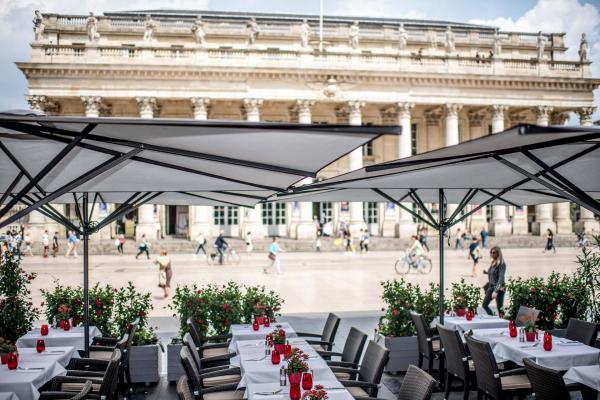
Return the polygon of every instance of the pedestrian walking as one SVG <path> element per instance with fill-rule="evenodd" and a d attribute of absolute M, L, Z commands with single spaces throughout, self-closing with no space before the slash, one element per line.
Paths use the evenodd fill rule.
<path fill-rule="evenodd" d="M 206 243 L 206 239 L 203 234 L 204 233 L 200 232 L 197 237 L 197 240 L 198 246 L 196 250 L 195 254 L 197 254 L 201 251 L 206 257 L 207 253 L 205 247 Z"/>
<path fill-rule="evenodd" d="M 54 232 L 54 234 L 52 240 L 52 257 L 55 259 L 59 251 L 59 236 L 58 232 Z"/>
<path fill-rule="evenodd" d="M 32 240 L 28 232 L 26 234 L 25 232 L 23 239 L 24 245 L 25 247 L 23 252 L 21 253 L 24 255 L 28 255 L 33 256 L 32 249 Z M 47 230 L 44 234 L 47 239 Z M 45 253 L 44 258 L 48 257 Z"/>
<path fill-rule="evenodd" d="M 124 254 L 124 250 L 125 238 L 124 234 L 119 234 L 117 238 L 118 241 L 117 250 L 120 255 L 122 255 Z"/>
<path fill-rule="evenodd" d="M 50 241 L 49 234 L 48 230 L 45 230 L 43 236 L 42 235 L 43 254 L 43 258 L 48 258 L 49 254 L 50 245 Z"/>
<path fill-rule="evenodd" d="M 274 267 L 279 275 L 281 272 L 281 267 L 279 257 L 279 253 L 285 250 L 281 249 L 277 242 L 277 237 L 273 237 L 272 242 L 269 248 L 269 252 L 268 257 L 271 262 L 270 266 L 263 270 L 266 275 L 269 269 Z"/>
<path fill-rule="evenodd" d="M 353 252 L 352 245 L 352 238 L 349 229 L 345 229 L 343 233 L 343 236 L 345 248 L 345 252 L 348 253 L 348 254 Z"/>
<path fill-rule="evenodd" d="M 554 244 L 554 234 L 552 230 L 548 228 L 545 236 L 546 238 L 546 244 L 544 249 L 543 252 L 544 253 L 547 251 L 553 250 L 553 253 L 556 253 L 556 248 Z"/>
<path fill-rule="evenodd" d="M 463 242 L 462 242 L 464 234 L 461 234 L 461 230 L 459 227 L 456 231 L 455 246 L 455 250 L 462 249 L 463 249 Z"/>
<path fill-rule="evenodd" d="M 171 281 L 173 274 L 171 261 L 167 254 L 167 250 L 160 250 L 160 256 L 155 260 L 155 264 L 158 264 L 159 268 L 159 281 L 158 286 L 164 290 L 164 298 L 169 297 L 171 292 Z"/>
<path fill-rule="evenodd" d="M 369 249 L 368 247 L 369 245 L 370 239 L 370 235 L 368 229 L 365 229 L 363 233 L 362 244 L 363 242 L 363 249 L 364 253 L 368 253 Z"/>
<path fill-rule="evenodd" d="M 421 227 L 418 234 L 419 234 L 419 243 L 420 241 L 422 247 L 428 252 L 431 250 L 428 246 L 428 232 L 427 228 L 423 226 L 424 227 Z"/>
<path fill-rule="evenodd" d="M 361 253 L 363 252 L 364 248 L 364 235 L 363 230 L 361 227 L 359 234 L 359 248 Z"/>
<path fill-rule="evenodd" d="M 469 246 L 469 252 L 468 259 L 472 259 L 473 263 L 472 268 L 471 277 L 476 277 L 477 275 L 476 269 L 481 255 L 480 253 L 479 242 L 478 238 L 474 237 L 471 242 Z"/>
<path fill-rule="evenodd" d="M 68 247 L 65 257 L 69 257 L 73 253 L 74 257 L 78 257 L 76 246 L 77 246 L 77 242 L 79 241 L 74 231 L 69 231 L 68 233 L 68 237 L 67 241 Z"/>
<path fill-rule="evenodd" d="M 248 231 L 246 234 L 245 239 L 246 251 L 247 255 L 250 255 L 252 253 L 253 249 L 252 235 L 251 231 Z"/>
<path fill-rule="evenodd" d="M 224 254 L 228 246 L 229 246 L 227 242 L 225 241 L 224 236 L 224 231 L 221 231 L 214 244 L 219 254 L 219 265 L 223 265 L 224 258 Z"/>
<path fill-rule="evenodd" d="M 321 252 L 321 237 L 319 236 L 317 236 L 315 244 L 315 251 L 319 253 Z"/>
<path fill-rule="evenodd" d="M 481 241 L 481 247 L 485 249 L 486 247 L 487 249 L 489 233 L 484 225 L 481 229 L 480 233 Z"/>
<path fill-rule="evenodd" d="M 499 316 L 503 316 L 504 312 L 503 305 L 505 293 L 505 283 L 506 265 L 500 247 L 496 246 L 490 249 L 491 264 L 487 272 L 488 276 L 488 283 L 484 286 L 485 294 L 482 306 L 488 315 L 493 315 L 493 311 L 488 307 L 492 300 L 495 299 Z"/>
<path fill-rule="evenodd" d="M 146 253 L 147 259 L 150 259 L 149 252 L 150 243 L 148 242 L 145 234 L 142 234 L 139 245 L 138 246 L 138 252 L 135 257 L 137 259 L 142 253 Z"/>

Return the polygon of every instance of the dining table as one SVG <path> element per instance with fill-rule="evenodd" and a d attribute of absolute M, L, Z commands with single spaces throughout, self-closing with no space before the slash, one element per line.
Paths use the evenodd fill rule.
<path fill-rule="evenodd" d="M 240 366 L 241 379 L 237 390 L 245 390 L 244 397 L 250 400 L 288 400 L 290 387 L 289 382 L 285 386 L 280 386 L 280 373 L 282 366 L 286 368 L 287 364 L 282 354 L 279 364 L 273 364 L 271 356 L 267 350 L 266 335 L 276 329 L 272 324 L 270 329 L 265 329 L 256 333 L 249 333 L 248 327 L 242 326 L 231 327 L 232 341 L 230 349 L 237 354 L 231 361 L 232 365 Z M 302 350 L 308 357 L 306 362 L 313 375 L 313 388 L 317 385 L 321 385 L 327 391 L 328 400 L 352 400 L 353 398 L 349 391 L 340 383 L 327 363 L 319 354 L 305 339 L 297 337 L 296 333 L 288 323 L 280 323 L 281 328 L 285 330 L 288 343 L 294 348 Z"/>
<path fill-rule="evenodd" d="M 288 339 L 298 337 L 298 335 L 289 323 L 285 322 L 272 323 L 267 327 L 261 324 L 258 330 L 254 330 L 251 324 L 231 324 L 229 332 L 232 336 L 229 347 L 230 352 L 236 352 L 236 345 L 237 341 L 246 340 L 254 340 L 261 339 L 264 341 L 267 334 L 272 333 L 275 329 L 280 328 L 284 330 Z"/>
<path fill-rule="evenodd" d="M 0 400 L 20 400 L 14 392 L 0 392 Z"/>
<path fill-rule="evenodd" d="M 593 365 L 571 367 L 564 375 L 563 377 L 566 383 L 571 383 L 575 382 L 585 386 L 584 395 L 584 399 L 596 399 L 600 398 L 600 359 L 597 364 Z"/>
<path fill-rule="evenodd" d="M 43 339 L 47 346 L 56 347 L 71 346 L 78 350 L 84 351 L 84 327 L 78 326 L 79 327 L 74 327 L 67 331 L 59 328 L 49 328 L 49 332 L 46 336 L 42 336 L 39 328 L 34 328 L 16 341 L 17 348 L 35 348 L 38 339 Z M 102 334 L 98 328 L 94 326 L 90 326 L 89 331 L 90 345 L 93 338 L 97 336 L 102 336 Z"/>
<path fill-rule="evenodd" d="M 456 329 L 462 332 L 466 332 L 475 329 L 508 329 L 509 321 L 498 316 L 486 315 L 481 315 L 477 314 L 472 320 L 467 320 L 467 317 L 449 316 L 445 316 L 443 326 L 450 329 Z M 439 317 L 436 317 L 433 321 L 431 325 L 432 328 L 436 327 L 439 322 Z"/>
<path fill-rule="evenodd" d="M 507 329 L 473 329 L 473 338 L 481 341 L 485 341 L 489 343 L 497 360 L 510 360 L 519 365 L 523 365 L 523 359 L 527 358 L 531 359 L 542 366 L 558 370 L 566 371 L 573 367 L 593 365 L 597 365 L 600 354 L 600 349 L 586 345 L 582 343 L 554 336 L 552 339 L 553 343 L 551 351 L 547 351 L 543 348 L 543 344 L 541 338 L 543 338 L 543 332 L 539 332 L 538 337 L 541 339 L 534 342 L 520 342 L 518 337 L 512 338 L 509 334 Z"/>
<path fill-rule="evenodd" d="M 67 346 L 55 347 L 49 346 L 43 352 L 39 353 L 33 348 L 18 348 L 19 357 L 17 370 L 9 370 L 7 365 L 0 365 L 0 392 L 13 393 L 20 400 L 35 400 L 39 398 L 39 393 L 38 389 L 55 377 L 67 373 L 65 368 L 68 364 L 70 359 L 79 357 L 78 353 L 73 346 Z"/>

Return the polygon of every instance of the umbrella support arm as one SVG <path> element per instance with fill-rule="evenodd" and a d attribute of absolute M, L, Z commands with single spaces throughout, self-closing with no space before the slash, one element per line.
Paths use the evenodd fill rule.
<path fill-rule="evenodd" d="M 385 198 L 410 214 L 415 218 L 435 229 L 437 229 L 437 225 L 432 223 L 428 220 L 424 218 L 417 213 L 405 206 L 401 203 L 406 197 L 410 196 L 410 193 L 406 195 L 399 200 L 396 200 L 381 190 L 374 188 L 370 190 L 372 190 L 379 195 Z"/>
<path fill-rule="evenodd" d="M 83 217 L 82 221 L 83 243 L 83 279 L 84 315 L 84 357 L 89 357 L 89 347 L 90 343 L 89 332 L 89 232 L 90 234 L 89 228 L 88 197 L 88 193 L 84 191 L 82 201 L 82 213 Z"/>

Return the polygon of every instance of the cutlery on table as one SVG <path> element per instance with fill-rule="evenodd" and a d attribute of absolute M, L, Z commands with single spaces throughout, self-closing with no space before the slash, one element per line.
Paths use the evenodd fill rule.
<path fill-rule="evenodd" d="M 42 371 L 46 369 L 42 367 L 24 367 L 20 366 L 19 368 L 18 366 L 18 370 L 23 371 Z"/>
<path fill-rule="evenodd" d="M 261 361 L 267 358 L 265 357 L 267 356 L 262 356 L 264 357 L 253 359 L 247 359 L 244 361 Z"/>
<path fill-rule="evenodd" d="M 531 345 L 522 345 L 518 347 L 522 348 L 533 348 L 539 345 L 539 342 L 536 343 Z"/>
<path fill-rule="evenodd" d="M 259 395 L 263 395 L 265 396 L 274 395 L 278 394 L 282 392 L 282 389 L 279 389 L 279 390 L 268 392 L 255 392 L 252 394 Z"/>

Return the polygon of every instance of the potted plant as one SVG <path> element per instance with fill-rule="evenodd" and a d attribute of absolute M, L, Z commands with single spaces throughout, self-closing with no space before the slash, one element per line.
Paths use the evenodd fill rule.
<path fill-rule="evenodd" d="M 267 292 L 265 286 L 246 286 L 241 300 L 243 323 L 252 323 L 252 316 L 254 315 L 262 319 L 261 317 L 268 317 L 269 321 L 272 322 L 276 321 L 277 313 L 280 309 L 283 301 L 279 295 L 273 291 Z"/>
<path fill-rule="evenodd" d="M 274 348 L 279 354 L 284 355 L 285 353 L 286 338 L 286 334 L 284 330 L 280 328 L 277 328 L 271 333 L 274 346 Z"/>
<path fill-rule="evenodd" d="M 537 332 L 535 321 L 531 319 L 528 319 L 525 324 L 525 328 L 524 326 L 525 331 L 526 341 L 529 342 L 533 342 L 536 340 Z"/>
<path fill-rule="evenodd" d="M 475 311 L 481 302 L 481 291 L 479 287 L 465 282 L 464 278 L 461 278 L 460 283 L 452 283 L 451 288 L 451 298 L 450 305 L 458 317 L 464 317 L 468 309 Z"/>
<path fill-rule="evenodd" d="M 308 360 L 308 355 L 298 348 L 293 348 L 290 355 L 287 359 L 287 372 L 290 385 L 299 385 L 301 382 L 302 374 L 308 371 L 308 365 L 306 360 Z"/>
<path fill-rule="evenodd" d="M 15 344 L 11 341 L 7 339 L 0 337 L 0 360 L 2 365 L 3 365 L 7 364 L 9 355 L 17 351 Z"/>
<path fill-rule="evenodd" d="M 77 326 L 83 318 L 83 296 L 82 289 L 78 287 L 63 286 L 55 279 L 53 291 L 42 289 L 40 290 L 44 299 L 42 306 L 45 306 L 45 316 L 48 323 L 56 327 L 60 327 L 60 322 L 71 318 L 73 326 Z M 61 316 L 59 310 L 62 306 L 69 307 L 68 316 L 63 312 Z M 65 311 L 64 307 L 61 309 Z"/>
<path fill-rule="evenodd" d="M 27 273 L 20 266 L 20 259 L 7 251 L 0 259 L 0 337 L 9 340 L 13 343 L 20 337 L 27 333 L 33 326 L 33 321 L 37 319 L 38 315 L 38 310 L 34 307 L 30 297 L 30 291 L 28 287 L 32 280 L 36 278 L 36 273 Z"/>

